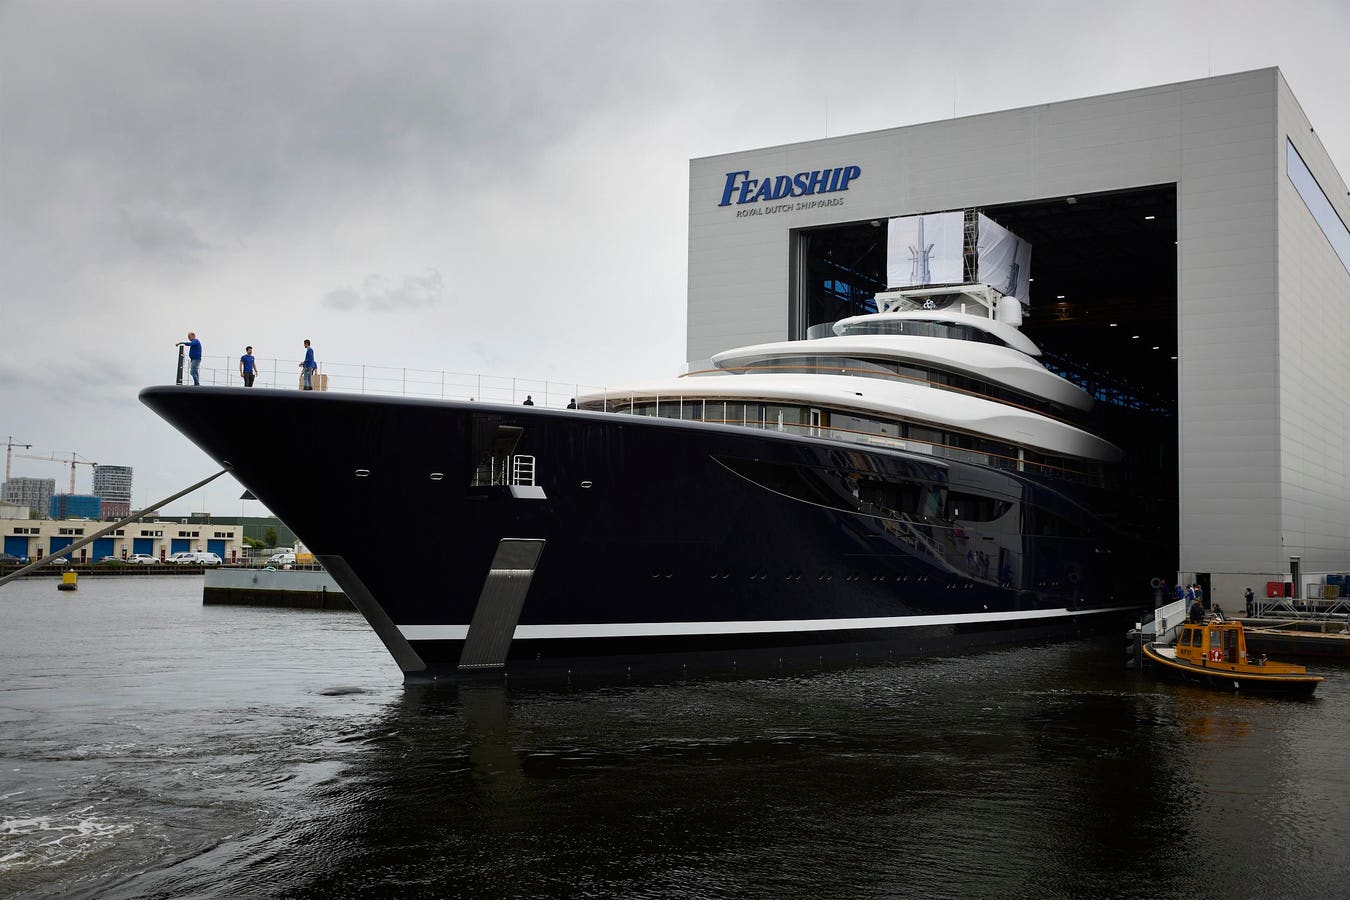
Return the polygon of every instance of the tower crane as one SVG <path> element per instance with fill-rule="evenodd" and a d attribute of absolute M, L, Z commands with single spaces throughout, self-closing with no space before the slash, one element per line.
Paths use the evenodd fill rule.
<path fill-rule="evenodd" d="M 69 493 L 74 495 L 76 480 L 76 465 L 81 464 L 97 466 L 96 462 L 89 461 L 75 452 L 70 452 L 70 484 Z M 54 451 L 49 456 L 42 456 L 26 454 L 12 454 L 17 457 L 35 460 L 66 463 L 64 451 L 59 458 Z"/>
<path fill-rule="evenodd" d="M 14 447 L 20 447 L 25 449 L 29 449 L 33 446 L 29 444 L 15 443 L 11 434 L 7 440 L 7 447 L 5 477 L 6 482 L 11 479 L 12 459 L 12 451 Z"/>

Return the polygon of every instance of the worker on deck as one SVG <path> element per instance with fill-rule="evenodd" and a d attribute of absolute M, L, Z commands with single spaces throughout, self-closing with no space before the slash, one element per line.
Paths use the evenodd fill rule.
<path fill-rule="evenodd" d="M 1194 624 L 1203 624 L 1205 619 L 1205 612 L 1202 601 L 1197 597 L 1195 597 L 1190 607 L 1189 612 L 1188 621 Z"/>

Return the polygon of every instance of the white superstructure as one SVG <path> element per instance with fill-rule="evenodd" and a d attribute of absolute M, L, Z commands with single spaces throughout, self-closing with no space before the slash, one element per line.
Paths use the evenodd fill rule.
<path fill-rule="evenodd" d="M 966 459 L 1003 467 L 1025 468 L 1028 453 L 1056 459 L 1040 461 L 1041 468 L 1078 470 L 1078 465 L 1116 462 L 1122 455 L 1118 447 L 1062 419 L 1054 412 L 1087 411 L 1094 401 L 1080 388 L 1037 363 L 1038 347 L 1014 327 L 991 317 L 998 306 L 990 304 L 986 315 L 959 311 L 957 300 L 978 285 L 949 288 L 943 300 L 933 303 L 934 291 L 917 291 L 931 308 L 900 310 L 903 292 L 890 292 L 886 301 L 893 311 L 849 317 L 834 324 L 830 336 L 741 347 L 713 355 L 711 368 L 579 398 L 579 407 L 700 421 L 712 424 L 759 428 L 828 439 L 886 445 L 904 450 Z"/>

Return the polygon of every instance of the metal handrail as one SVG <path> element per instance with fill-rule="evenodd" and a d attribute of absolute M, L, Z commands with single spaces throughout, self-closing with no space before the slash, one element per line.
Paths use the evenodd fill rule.
<path fill-rule="evenodd" d="M 604 393 L 607 389 L 602 386 L 552 380 L 388 366 L 319 361 L 314 387 L 336 392 L 453 400 L 468 400 L 519 405 L 529 396 L 536 406 L 564 409 L 571 400 L 583 393 Z M 301 386 L 300 371 L 296 361 L 273 359 L 257 359 L 256 388 L 295 390 Z M 237 358 L 210 354 L 203 357 L 199 370 L 201 385 L 243 387 Z M 184 383 L 191 383 L 184 370 Z"/>

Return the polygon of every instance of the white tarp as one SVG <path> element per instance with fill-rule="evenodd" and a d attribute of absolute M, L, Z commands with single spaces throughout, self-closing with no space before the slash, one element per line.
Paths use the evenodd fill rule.
<path fill-rule="evenodd" d="M 891 218 L 888 224 L 887 283 L 890 288 L 914 287 L 927 285 L 958 284 L 963 281 L 963 247 L 964 213 L 952 212 Z"/>
<path fill-rule="evenodd" d="M 1024 304 L 1029 304 L 1029 283 L 1031 244 L 1015 235 L 980 213 L 978 217 L 978 236 L 977 240 L 978 260 L 977 281 L 991 286 L 1006 295 L 1014 296 Z"/>

